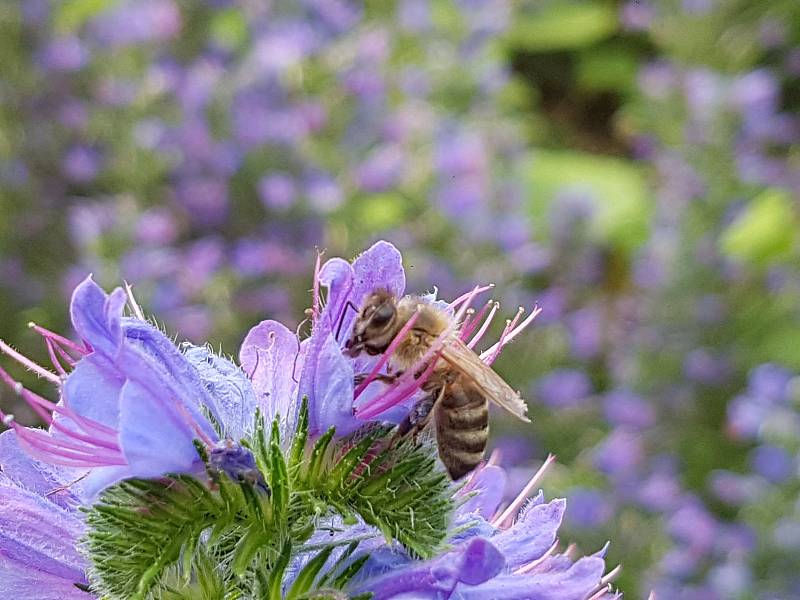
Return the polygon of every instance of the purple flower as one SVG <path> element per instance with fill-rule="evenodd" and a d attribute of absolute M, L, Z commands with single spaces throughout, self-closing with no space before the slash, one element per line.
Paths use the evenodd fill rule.
<path fill-rule="evenodd" d="M 540 398 L 546 405 L 556 408 L 572 408 L 584 405 L 591 395 L 591 383 L 587 375 L 581 371 L 569 369 L 553 370 L 539 380 L 535 388 L 535 395 Z"/>
<path fill-rule="evenodd" d="M 269 410 L 286 418 L 286 425 L 291 428 L 295 420 L 300 398 L 308 397 L 310 433 L 315 436 L 335 425 L 337 435 L 347 435 L 360 427 L 367 421 L 377 419 L 399 422 L 408 410 L 408 404 L 430 375 L 414 378 L 415 368 L 390 386 L 372 385 L 375 375 L 383 372 L 393 349 L 378 357 L 360 356 L 352 359 L 344 354 L 344 346 L 355 319 L 367 295 L 378 289 L 384 289 L 399 297 L 405 292 L 405 274 L 400 253 L 392 244 L 380 240 L 351 263 L 334 257 L 315 269 L 311 336 L 302 342 L 282 324 L 268 319 L 250 330 L 240 349 L 240 363 L 251 378 L 258 395 L 275 399 Z M 498 310 L 489 302 L 468 321 L 464 320 L 458 333 L 473 346 L 480 338 Z M 521 310 L 507 326 L 499 342 L 480 355 L 490 365 L 505 346 L 539 314 L 536 310 L 520 322 Z M 489 289 L 488 285 L 464 295 L 449 305 L 430 297 L 447 311 L 459 306 L 458 322 L 478 292 Z M 369 377 L 356 388 L 353 383 L 356 373 L 369 373 Z M 321 308 L 320 288 L 327 288 L 326 304 Z M 286 364 L 287 357 L 291 357 L 292 369 L 274 367 Z"/>
<path fill-rule="evenodd" d="M 764 444 L 754 449 L 750 455 L 750 463 L 754 471 L 758 473 L 773 483 L 781 483 L 789 479 L 796 471 L 796 462 L 792 455 L 783 448 L 774 445 Z"/>
<path fill-rule="evenodd" d="M 24 388 L 0 368 L 0 375 L 49 425 L 49 431 L 25 428 L 16 423 L 11 415 L 0 414 L 6 424 L 14 428 L 20 444 L 34 456 L 46 463 L 87 470 L 82 487 L 89 496 L 122 479 L 133 477 L 154 477 L 169 473 L 199 473 L 204 468 L 193 442 L 199 438 L 210 450 L 221 443 L 221 437 L 239 440 L 250 425 L 257 398 L 244 374 L 226 360 L 195 350 L 182 354 L 167 337 L 142 319 L 122 316 L 127 299 L 126 292 L 118 287 L 109 296 L 88 277 L 74 290 L 71 306 L 72 324 L 84 343 L 80 345 L 37 326 L 33 326 L 44 338 L 58 375 L 35 364 L 0 342 L 3 351 L 58 386 L 60 401 L 55 404 Z"/>
<path fill-rule="evenodd" d="M 639 396 L 627 390 L 617 390 L 605 394 L 603 402 L 604 412 L 606 420 L 613 425 L 623 425 L 633 429 L 645 429 L 650 427 L 655 423 L 656 415 L 654 407 Z"/>
<path fill-rule="evenodd" d="M 455 525 L 464 529 L 451 539 L 451 550 L 431 560 L 420 562 L 411 560 L 403 551 L 384 545 L 369 549 L 369 558 L 350 588 L 353 593 L 373 592 L 375 600 L 407 598 L 429 599 L 448 598 L 461 600 L 491 598 L 530 600 L 583 600 L 590 597 L 596 600 L 614 597 L 607 587 L 617 570 L 604 577 L 604 551 L 575 561 L 566 553 L 558 553 L 557 533 L 564 515 L 566 503 L 560 499 L 545 503 L 541 492 L 531 500 L 528 495 L 551 462 L 551 456 L 510 505 L 499 511 L 501 498 L 493 492 L 506 481 L 502 468 L 490 466 L 475 471 L 459 495 L 467 499 L 456 512 Z"/>
<path fill-rule="evenodd" d="M 297 193 L 295 181 L 289 176 L 281 173 L 274 173 L 264 177 L 259 181 L 258 190 L 259 196 L 263 204 L 268 208 L 280 210 L 286 210 L 294 203 Z"/>

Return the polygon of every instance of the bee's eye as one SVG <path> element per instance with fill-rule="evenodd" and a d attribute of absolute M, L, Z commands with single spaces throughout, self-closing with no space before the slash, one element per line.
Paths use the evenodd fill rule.
<path fill-rule="evenodd" d="M 390 321 L 394 314 L 394 310 L 392 306 L 388 304 L 383 304 L 376 309 L 373 314 L 371 318 L 372 324 L 380 326 L 385 324 Z"/>

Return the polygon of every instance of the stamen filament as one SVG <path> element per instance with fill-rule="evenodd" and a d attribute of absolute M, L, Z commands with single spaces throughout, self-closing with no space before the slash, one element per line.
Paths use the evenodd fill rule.
<path fill-rule="evenodd" d="M 128 302 L 134 314 L 138 319 L 142 321 L 146 321 L 145 317 L 142 310 L 140 306 L 136 300 L 133 294 L 132 286 L 126 281 L 124 282 L 126 294 L 128 298 Z"/>
<path fill-rule="evenodd" d="M 559 540 L 560 539 L 556 538 L 552 545 L 538 558 L 525 565 L 513 572 L 519 575 L 529 572 L 544 561 L 550 556 L 554 553 L 559 544 Z"/>
<path fill-rule="evenodd" d="M 450 303 L 450 307 L 454 309 L 471 296 L 474 297 L 474 294 L 479 293 L 494 288 L 494 284 L 489 284 L 485 286 L 480 286 L 476 288 L 471 291 L 464 294 L 456 299 Z"/>
<path fill-rule="evenodd" d="M 492 309 L 480 328 L 467 345 L 469 348 L 473 348 L 483 336 L 488 329 L 495 316 L 499 309 L 499 303 L 495 302 Z"/>
<path fill-rule="evenodd" d="M 57 385 L 60 385 L 61 381 L 60 377 L 54 373 L 42 367 L 18 352 L 2 340 L 0 340 L 0 352 L 4 353 L 41 377 L 46 379 Z"/>
<path fill-rule="evenodd" d="M 481 359 L 484 359 L 489 356 L 503 346 L 509 343 L 522 331 L 541 313 L 542 309 L 536 306 L 530 315 L 515 328 L 507 334 L 503 340 L 502 346 L 499 341 L 480 355 Z"/>
<path fill-rule="evenodd" d="M 532 490 L 539 482 L 549 467 L 555 460 L 555 455 L 549 454 L 547 458 L 528 483 L 518 495 L 500 515 L 492 520 L 491 524 L 496 527 L 499 527 L 515 514 L 527 498 Z"/>
<path fill-rule="evenodd" d="M 28 327 L 32 329 L 43 337 L 51 339 L 58 344 L 70 349 L 82 356 L 83 356 L 89 353 L 86 349 L 79 346 L 71 340 L 47 329 L 33 322 L 29 322 Z"/>
<path fill-rule="evenodd" d="M 483 318 L 487 310 L 494 302 L 491 298 L 480 310 L 462 323 L 459 333 L 460 340 L 464 341 L 468 338 L 478 325 Z"/>
<path fill-rule="evenodd" d="M 491 365 L 497 358 L 505 345 L 507 344 L 506 339 L 509 333 L 514 327 L 523 313 L 525 308 L 520 307 L 512 320 L 507 320 L 505 327 L 496 346 L 495 351 L 488 356 L 484 361 L 487 365 Z"/>
<path fill-rule="evenodd" d="M 412 328 L 420 316 L 420 311 L 418 308 L 392 340 L 385 352 L 381 354 L 380 358 L 368 375 L 366 379 L 359 384 L 354 391 L 354 399 L 358 398 L 372 381 L 388 361 L 396 349 L 405 338 L 408 333 Z"/>
<path fill-rule="evenodd" d="M 320 313 L 320 291 L 319 274 L 321 267 L 321 253 L 317 251 L 317 255 L 315 263 L 313 278 L 312 299 L 312 324 L 316 323 Z"/>
<path fill-rule="evenodd" d="M 52 363 L 60 375 L 66 376 L 66 372 L 58 359 L 55 352 L 53 342 L 49 338 L 45 338 L 48 353 Z"/>

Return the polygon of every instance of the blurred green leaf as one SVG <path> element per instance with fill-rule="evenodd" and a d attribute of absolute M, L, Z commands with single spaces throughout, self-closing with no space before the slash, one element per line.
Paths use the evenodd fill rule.
<path fill-rule="evenodd" d="M 639 67 L 639 61 L 627 48 L 614 46 L 588 49 L 580 54 L 576 70 L 577 83 L 580 88 L 591 91 L 616 91 L 627 93 L 635 90 L 636 77 Z"/>
<path fill-rule="evenodd" d="M 65 0 L 59 4 L 56 3 L 53 18 L 53 25 L 56 30 L 62 33 L 73 33 L 89 20 L 117 3 L 117 0 Z"/>
<path fill-rule="evenodd" d="M 212 39 L 222 46 L 229 49 L 237 49 L 246 42 L 248 33 L 247 22 L 245 17 L 241 10 L 232 7 L 231 9 L 223 10 L 215 14 L 210 24 L 210 31 Z"/>
<path fill-rule="evenodd" d="M 570 2 L 546 7 L 534 14 L 522 14 L 512 26 L 506 37 L 510 46 L 531 52 L 583 48 L 611 36 L 617 29 L 618 23 L 615 5 L 602 2 Z"/>
<path fill-rule="evenodd" d="M 540 222 L 544 220 L 553 198 L 560 192 L 571 192 L 584 193 L 596 202 L 597 211 L 592 226 L 592 235 L 628 251 L 635 249 L 646 239 L 651 209 L 646 183 L 640 170 L 630 162 L 614 158 L 572 151 L 535 150 L 524 162 L 524 175 L 531 210 Z"/>
<path fill-rule="evenodd" d="M 395 193 L 383 193 L 369 196 L 353 202 L 354 211 L 363 226 L 371 230 L 377 230 L 389 228 L 400 224 L 404 218 L 404 210 L 407 200 Z"/>
<path fill-rule="evenodd" d="M 756 196 L 739 216 L 723 233 L 720 239 L 720 243 L 723 253 L 753 264 L 764 265 L 788 257 L 798 239 L 798 221 L 793 209 L 792 201 L 787 193 L 776 189 L 769 189 Z"/>

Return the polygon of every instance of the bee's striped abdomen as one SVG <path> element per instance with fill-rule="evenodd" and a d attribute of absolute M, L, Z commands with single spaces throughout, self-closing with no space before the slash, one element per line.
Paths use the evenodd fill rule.
<path fill-rule="evenodd" d="M 444 395 L 436 405 L 436 430 L 440 457 L 453 480 L 459 479 L 474 469 L 482 460 L 488 440 L 488 401 L 476 388 L 461 385 L 458 380 L 447 385 Z"/>

